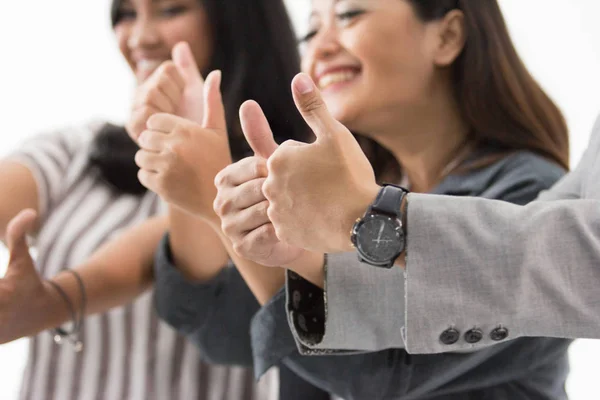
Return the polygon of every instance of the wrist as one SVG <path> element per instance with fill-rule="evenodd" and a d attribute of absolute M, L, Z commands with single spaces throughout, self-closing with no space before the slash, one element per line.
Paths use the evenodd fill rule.
<path fill-rule="evenodd" d="M 349 252 L 355 250 L 354 246 L 351 241 L 352 230 L 356 221 L 363 217 L 366 212 L 377 196 L 381 188 L 380 186 L 375 183 L 371 184 L 371 185 L 360 187 L 356 197 L 352 198 L 353 202 L 345 218 L 346 225 L 343 228 L 344 233 L 343 240 L 344 246 L 341 252 Z"/>
<path fill-rule="evenodd" d="M 407 243 L 407 237 L 408 233 L 407 224 L 408 195 L 403 198 L 400 209 L 401 216 L 402 228 L 404 232 L 405 243 Z M 407 268 L 406 267 L 406 244 L 404 250 L 394 262 L 394 265 L 398 266 L 403 269 Z"/>
<path fill-rule="evenodd" d="M 324 273 L 325 255 L 321 253 L 316 253 L 308 251 L 305 251 L 303 255 L 292 262 L 284 266 L 283 267 L 296 273 L 315 285 L 321 288 L 324 288 Z"/>
<path fill-rule="evenodd" d="M 55 328 L 72 321 L 73 315 L 69 305 L 52 284 L 48 281 L 42 281 L 45 296 L 40 297 L 37 305 L 35 308 L 38 312 L 39 329 L 35 329 L 38 331 Z M 66 281 L 62 275 L 59 279 L 53 278 L 52 281 L 63 289 L 67 295 L 73 307 L 78 310 L 78 300 L 74 294 L 75 286 L 71 287 Z"/>

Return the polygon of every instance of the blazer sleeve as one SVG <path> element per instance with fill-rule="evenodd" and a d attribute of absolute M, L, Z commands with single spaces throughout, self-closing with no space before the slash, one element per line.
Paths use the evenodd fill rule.
<path fill-rule="evenodd" d="M 155 307 L 159 317 L 188 338 L 201 350 L 202 357 L 214 364 L 252 366 L 252 352 L 249 333 L 250 321 L 254 315 L 261 307 L 234 265 L 227 266 L 211 281 L 199 283 L 190 282 L 183 277 L 172 261 L 168 235 L 165 235 L 155 255 Z"/>
<path fill-rule="evenodd" d="M 600 338 L 600 200 L 600 187 L 593 177 L 597 177 L 600 158 L 600 129 L 597 123 L 589 146 L 578 167 L 549 190 L 541 193 L 538 201 L 522 207 L 500 202 L 471 198 L 456 198 L 411 194 L 408 203 L 408 231 L 406 285 L 405 336 L 407 352 L 428 353 L 454 351 L 491 345 L 507 334 L 506 340 L 524 336 L 579 338 Z M 483 331 L 483 339 L 475 344 L 466 343 L 464 334 L 474 327 Z M 459 333 L 457 342 L 450 344 L 441 338 L 450 328 Z M 504 333 L 497 336 L 498 328 Z"/>

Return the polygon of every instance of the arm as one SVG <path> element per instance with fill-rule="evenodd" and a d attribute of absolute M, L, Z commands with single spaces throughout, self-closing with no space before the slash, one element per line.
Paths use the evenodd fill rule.
<path fill-rule="evenodd" d="M 541 193 L 538 201 L 523 208 L 475 199 L 448 199 L 417 195 L 408 196 L 408 220 L 406 332 L 406 346 L 412 353 L 449 351 L 467 347 L 463 340 L 451 345 L 443 345 L 439 339 L 440 334 L 452 325 L 462 332 L 466 326 L 479 326 L 487 333 L 502 325 L 508 330 L 510 339 L 521 336 L 596 337 L 600 331 L 600 316 L 597 312 L 600 300 L 596 286 L 600 279 L 600 270 L 596 267 L 600 258 L 600 228 L 598 224 L 598 202 L 593 200 L 574 200 L 592 192 L 591 177 L 598 175 L 597 160 L 600 147 L 600 127 L 597 122 L 590 144 L 577 168 L 549 190 Z M 430 290 L 443 289 L 456 300 L 451 302 L 436 302 L 419 291 L 426 287 Z M 477 346 L 485 346 L 494 343 L 487 334 Z M 424 237 L 437 245 L 425 246 Z M 427 330 L 422 329 L 426 322 Z"/>
<path fill-rule="evenodd" d="M 222 243 L 221 239 L 206 221 L 192 214 L 186 212 L 174 206 L 169 206 L 169 231 L 168 242 L 169 250 L 173 260 L 172 265 L 176 265 L 178 269 L 185 278 L 191 281 L 203 282 L 209 281 L 219 274 L 222 269 L 228 264 L 229 256 Z"/>
<path fill-rule="evenodd" d="M 232 264 L 222 269 L 210 280 L 194 281 L 188 280 L 174 262 L 168 234 L 161 242 L 155 256 L 156 296 L 156 308 L 158 315 L 176 329 L 184 334 L 202 350 L 201 354 L 211 362 L 221 364 L 252 365 L 252 360 L 249 333 L 250 321 L 260 306 L 238 271 Z"/>
<path fill-rule="evenodd" d="M 87 300 L 86 314 L 92 314 L 102 312 L 116 306 L 128 303 L 149 287 L 153 280 L 152 266 L 153 252 L 166 228 L 166 218 L 157 217 L 127 231 L 111 240 L 96 251 L 86 262 L 74 269 L 80 274 L 86 288 Z M 35 334 L 43 330 L 55 327 L 67 322 L 71 317 L 64 301 L 53 287 L 41 280 L 25 247 L 24 251 L 12 252 L 7 274 L 0 282 L 0 341 L 4 342 Z M 62 272 L 52 279 L 63 288 L 77 310 L 80 306 L 81 294 L 77 282 L 72 275 Z M 21 318 L 24 313 L 29 318 Z"/>
<path fill-rule="evenodd" d="M 13 218 L 23 209 L 30 208 L 40 213 L 36 182 L 32 173 L 27 167 L 17 162 L 7 160 L 5 161 L 0 161 L 0 184 L 2 188 L 0 191 L 0 240 L 5 241 L 5 232 L 9 222 Z"/>
<path fill-rule="evenodd" d="M 600 315 L 598 311 L 600 296 L 597 286 L 600 281 L 600 221 L 598 217 L 600 202 L 591 200 L 567 200 L 552 202 L 537 202 L 525 207 L 476 199 L 455 199 L 413 195 L 408 202 L 409 234 L 407 254 L 406 346 L 411 352 L 424 353 L 456 350 L 472 346 L 460 341 L 452 345 L 443 345 L 438 338 L 450 325 L 461 331 L 477 325 L 485 334 L 485 338 L 476 346 L 485 346 L 494 342 L 488 337 L 491 331 L 501 325 L 509 330 L 509 339 L 522 336 L 581 337 L 597 337 L 600 333 Z M 444 291 L 453 301 L 443 302 L 428 298 L 419 292 Z M 425 245 L 425 238 L 436 246 Z"/>

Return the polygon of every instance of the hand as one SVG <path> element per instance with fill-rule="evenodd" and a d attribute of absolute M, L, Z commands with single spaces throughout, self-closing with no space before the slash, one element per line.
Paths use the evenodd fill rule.
<path fill-rule="evenodd" d="M 10 259 L 5 277 L 0 280 L 0 344 L 6 343 L 24 336 L 32 335 L 42 329 L 43 322 L 52 312 L 52 307 L 56 306 L 56 299 L 52 288 L 43 283 L 34 267 L 33 261 L 30 255 L 26 239 L 26 234 L 33 231 L 37 216 L 35 211 L 28 209 L 21 212 L 9 222 L 6 234 L 7 243 L 10 254 Z M 59 307 L 66 307 L 62 303 Z"/>
<path fill-rule="evenodd" d="M 267 164 L 266 160 L 278 147 L 273 138 L 268 122 L 257 103 L 249 101 L 242 105 L 240 112 L 242 128 L 247 139 L 256 156 L 244 159 L 227 167 L 216 176 L 215 183 L 217 194 L 214 204 L 214 210 L 221 219 L 221 227 L 223 232 L 230 240 L 236 253 L 242 257 L 266 266 L 284 266 L 293 262 L 303 255 L 304 250 L 280 241 L 277 237 L 267 214 L 269 204 L 262 192 L 262 186 L 267 175 Z"/>
<path fill-rule="evenodd" d="M 363 215 L 369 205 L 375 198 L 379 189 L 370 163 L 350 131 L 332 117 L 313 82 L 306 74 L 300 74 L 293 80 L 292 89 L 296 105 L 305 120 L 316 135 L 316 142 L 309 144 L 286 140 L 268 159 L 268 176 L 263 186 L 263 192 L 269 203 L 268 216 L 274 227 L 277 237 L 286 243 L 312 251 L 326 253 L 352 251 L 350 232 L 355 220 Z"/>
<path fill-rule="evenodd" d="M 165 113 L 174 114 L 198 123 L 202 123 L 203 117 L 203 90 L 204 82 L 200 73 L 189 45 L 184 42 L 179 42 L 172 50 L 172 61 L 165 61 L 144 83 L 140 85 L 135 93 L 131 117 L 125 128 L 133 140 L 137 142 L 139 136 L 146 128 L 147 122 L 152 115 L 159 113 Z"/>
<path fill-rule="evenodd" d="M 136 154 L 135 160 L 140 169 L 138 177 L 143 185 L 156 193 L 172 205 L 209 221 L 217 220 L 212 205 L 216 195 L 214 180 L 217 173 L 232 162 L 227 133 L 224 108 L 220 91 L 221 71 L 213 71 L 207 78 L 204 89 L 203 113 L 204 117 L 201 125 L 183 118 L 168 114 L 155 114 L 148 120 L 147 129 L 140 135 L 138 143 L 142 149 Z"/>

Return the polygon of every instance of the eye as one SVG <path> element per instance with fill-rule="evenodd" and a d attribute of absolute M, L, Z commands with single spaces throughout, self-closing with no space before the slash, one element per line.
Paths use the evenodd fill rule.
<path fill-rule="evenodd" d="M 115 22 L 116 24 L 120 23 L 124 21 L 133 20 L 136 18 L 137 14 L 135 10 L 131 8 L 121 8 L 117 13 L 116 19 Z"/>
<path fill-rule="evenodd" d="M 312 30 L 297 40 L 299 44 L 304 44 L 308 42 L 313 38 L 315 37 L 318 32 L 317 30 Z"/>
<path fill-rule="evenodd" d="M 186 12 L 187 8 L 186 7 L 181 5 L 176 5 L 178 6 L 172 6 L 164 8 L 161 11 L 162 16 L 168 17 L 172 17 L 180 15 Z"/>
<path fill-rule="evenodd" d="M 363 10 L 350 10 L 345 12 L 337 14 L 336 13 L 336 18 L 339 20 L 344 22 L 348 22 L 356 17 L 357 17 L 365 13 L 365 11 Z"/>

